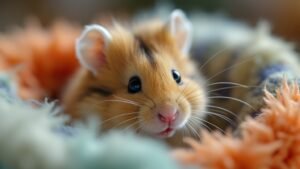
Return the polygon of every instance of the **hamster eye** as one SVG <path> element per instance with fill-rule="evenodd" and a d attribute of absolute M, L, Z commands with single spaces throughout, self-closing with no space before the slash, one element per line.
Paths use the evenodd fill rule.
<path fill-rule="evenodd" d="M 141 81 L 139 77 L 138 76 L 134 76 L 130 78 L 128 85 L 128 92 L 131 93 L 136 93 L 140 91 L 141 91 L 142 87 Z"/>
<path fill-rule="evenodd" d="M 173 69 L 172 72 L 173 79 L 175 80 L 177 84 L 179 84 L 183 81 L 181 81 L 181 77 L 180 73 L 176 70 Z"/>

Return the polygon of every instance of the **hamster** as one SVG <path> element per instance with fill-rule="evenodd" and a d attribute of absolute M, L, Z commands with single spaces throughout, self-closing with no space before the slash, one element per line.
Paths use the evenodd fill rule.
<path fill-rule="evenodd" d="M 202 118 L 204 117 L 207 103 L 205 81 L 189 56 L 189 50 L 191 46 L 192 36 L 192 25 L 181 10 L 174 10 L 167 21 L 146 21 L 131 27 L 126 27 L 116 24 L 106 27 L 99 25 L 87 25 L 76 42 L 76 47 L 77 57 L 81 65 L 80 69 L 76 74 L 70 83 L 64 95 L 63 104 L 66 112 L 75 118 L 80 118 L 91 114 L 100 118 L 102 122 L 100 128 L 104 130 L 117 129 L 131 129 L 141 134 L 163 139 L 172 145 L 180 145 L 184 136 L 195 137 L 201 125 Z"/>

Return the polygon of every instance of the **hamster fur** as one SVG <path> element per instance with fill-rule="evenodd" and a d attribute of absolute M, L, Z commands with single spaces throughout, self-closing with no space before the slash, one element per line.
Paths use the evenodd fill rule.
<path fill-rule="evenodd" d="M 160 21 L 148 21 L 133 26 L 129 28 L 116 24 L 105 28 L 99 25 L 93 25 L 87 26 L 78 39 L 76 45 L 77 57 L 82 66 L 71 82 L 64 95 L 64 107 L 66 112 L 76 118 L 81 118 L 87 115 L 95 115 L 101 119 L 101 129 L 106 130 L 119 128 L 124 129 L 131 129 L 139 133 L 159 138 L 166 139 L 169 144 L 174 146 L 181 145 L 183 136 L 196 136 L 197 131 L 201 126 L 201 120 L 205 115 L 206 106 L 208 101 L 206 95 L 205 81 L 199 73 L 189 56 L 188 52 L 191 45 L 192 32 L 190 23 L 185 16 L 180 10 L 176 10 L 171 13 L 168 22 Z"/>

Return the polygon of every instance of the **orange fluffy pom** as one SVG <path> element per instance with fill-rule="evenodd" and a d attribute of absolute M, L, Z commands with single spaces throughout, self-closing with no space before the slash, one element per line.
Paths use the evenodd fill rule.
<path fill-rule="evenodd" d="M 75 56 L 75 40 L 80 32 L 80 28 L 65 22 L 57 22 L 48 30 L 44 29 L 36 23 L 31 23 L 23 29 L 11 31 L 13 32 L 0 35 L 0 71 L 17 68 L 17 76 L 16 76 L 19 94 L 23 99 L 41 99 L 45 97 L 57 98 L 61 92 L 62 88 L 77 68 L 79 66 Z"/>
<path fill-rule="evenodd" d="M 223 135 L 216 133 L 209 134 L 208 132 L 204 131 L 202 133 L 202 138 L 201 143 L 191 139 L 186 140 L 191 147 L 191 149 L 179 149 L 174 152 L 175 157 L 184 164 L 188 165 L 192 165 L 208 169 L 295 169 L 300 168 L 300 97 L 299 86 L 295 84 L 288 86 L 287 82 L 283 82 L 282 87 L 277 92 L 277 96 L 275 97 L 267 91 L 265 93 L 265 97 L 266 107 L 262 109 L 262 114 L 256 120 L 248 118 L 243 124 L 240 138 L 233 137 L 231 134 Z"/>

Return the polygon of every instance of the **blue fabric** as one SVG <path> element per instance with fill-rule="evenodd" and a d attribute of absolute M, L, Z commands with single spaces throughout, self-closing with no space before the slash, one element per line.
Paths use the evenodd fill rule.
<path fill-rule="evenodd" d="M 263 68 L 259 73 L 259 81 L 261 82 L 265 80 L 269 77 L 270 77 L 270 75 L 277 73 L 290 71 L 290 67 L 289 69 L 286 65 L 282 64 L 276 64 L 272 65 L 269 65 Z"/>
<path fill-rule="evenodd" d="M 4 72 L 0 73 L 0 97 L 16 97 L 16 89 L 10 76 L 8 73 L 2 73 Z"/>
<path fill-rule="evenodd" d="M 75 128 L 68 126 L 61 126 L 61 127 L 53 129 L 53 132 L 57 134 L 62 135 L 66 137 L 73 137 L 77 134 L 77 130 Z"/>

